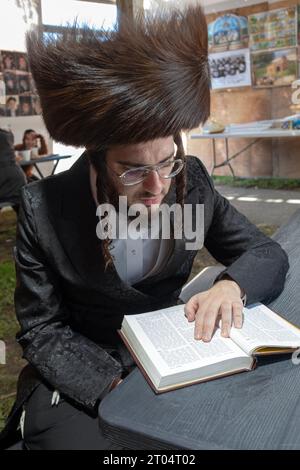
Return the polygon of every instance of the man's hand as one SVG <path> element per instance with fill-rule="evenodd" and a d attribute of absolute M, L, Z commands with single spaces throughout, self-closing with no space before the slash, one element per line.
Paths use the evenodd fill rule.
<path fill-rule="evenodd" d="M 217 320 L 221 317 L 221 334 L 225 337 L 229 337 L 230 330 L 232 322 L 236 328 L 241 328 L 243 318 L 242 313 L 243 307 L 243 303 L 241 299 L 241 288 L 234 280 L 219 280 L 216 284 L 208 290 L 195 295 L 185 304 L 185 315 L 190 322 L 195 321 L 195 339 L 202 340 L 208 343 L 211 339 Z"/>

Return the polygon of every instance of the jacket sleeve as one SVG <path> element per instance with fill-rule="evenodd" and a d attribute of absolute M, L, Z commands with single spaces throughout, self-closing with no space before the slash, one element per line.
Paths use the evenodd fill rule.
<path fill-rule="evenodd" d="M 17 336 L 18 341 L 23 349 L 23 356 L 53 388 L 70 398 L 78 404 L 87 408 L 91 411 L 95 411 L 99 401 L 108 391 L 111 385 L 116 378 L 121 376 L 122 368 L 120 364 L 103 349 L 86 337 L 71 329 L 69 319 L 70 315 L 64 304 L 58 276 L 50 267 L 37 239 L 35 224 L 39 223 L 34 218 L 27 189 L 23 188 L 19 215 L 15 256 L 17 283 L 15 293 L 15 301 L 16 313 L 21 329 Z"/>
<path fill-rule="evenodd" d="M 219 194 L 214 185 L 203 164 L 198 160 L 208 184 L 210 196 L 213 200 L 213 213 L 210 225 L 206 234 L 204 244 L 208 250 L 217 261 L 225 265 L 226 269 L 220 273 L 215 282 L 227 275 L 237 282 L 247 295 L 247 304 L 258 302 L 268 303 L 279 295 L 283 291 L 286 275 L 289 268 L 288 256 L 278 243 L 265 235 L 241 213 L 234 208 L 226 198 Z"/>

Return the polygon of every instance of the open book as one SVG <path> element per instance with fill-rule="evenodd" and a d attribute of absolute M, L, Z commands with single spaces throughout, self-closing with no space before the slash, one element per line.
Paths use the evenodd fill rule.
<path fill-rule="evenodd" d="M 152 312 L 135 315 L 125 315 L 119 333 L 146 378 L 156 393 L 160 393 L 169 390 L 239 372 L 253 369 L 256 363 L 255 356 L 259 355 L 285 353 L 290 352 L 300 347 L 300 330 L 262 304 L 258 303 L 243 309 L 244 320 L 242 329 L 232 327 L 229 339 L 222 337 L 220 328 L 217 328 L 212 339 L 209 343 L 194 339 L 194 322 L 189 323 L 184 315 L 184 304 Z"/>

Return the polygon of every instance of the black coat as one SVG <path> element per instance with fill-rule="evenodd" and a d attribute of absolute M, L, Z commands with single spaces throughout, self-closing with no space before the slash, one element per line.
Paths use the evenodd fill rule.
<path fill-rule="evenodd" d="M 10 202 L 18 206 L 20 199 L 20 191 L 22 186 L 26 183 L 26 179 L 24 173 L 20 167 L 16 164 L 13 143 L 13 134 L 2 129 L 0 129 L 0 202 Z"/>
<path fill-rule="evenodd" d="M 176 240 L 174 251 L 162 273 L 132 286 L 125 284 L 114 269 L 104 272 L 104 263 L 101 251 L 101 242 L 96 235 L 96 207 L 91 193 L 87 158 L 84 154 L 70 170 L 24 187 L 19 219 L 16 253 L 17 285 L 15 296 L 16 314 L 21 326 L 17 339 L 23 349 L 24 358 L 32 365 L 21 374 L 18 387 L 18 395 L 14 412 L 42 379 L 88 412 L 96 412 L 99 399 L 104 396 L 113 378 L 129 370 L 133 363 L 126 354 L 117 333 L 124 314 L 131 314 L 158 309 L 176 304 L 181 288 L 189 277 L 196 251 L 185 251 L 184 240 Z M 188 156 L 187 171 L 188 190 L 185 203 L 204 203 L 205 246 L 216 259 L 227 267 L 226 271 L 247 293 L 248 304 L 258 301 L 269 302 L 282 291 L 289 265 L 287 255 L 277 243 L 264 235 L 215 190 L 212 181 L 200 159 Z M 166 200 L 170 204 L 175 202 L 175 191 L 172 185 Z"/>

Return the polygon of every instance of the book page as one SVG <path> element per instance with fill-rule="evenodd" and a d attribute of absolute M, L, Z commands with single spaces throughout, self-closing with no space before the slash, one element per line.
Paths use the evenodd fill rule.
<path fill-rule="evenodd" d="M 158 369 L 165 374 L 171 371 L 173 372 L 183 370 L 193 369 L 197 367 L 215 363 L 235 357 L 249 357 L 229 338 L 223 338 L 220 334 L 220 329 L 217 329 L 212 339 L 209 343 L 205 343 L 201 340 L 194 340 L 194 334 L 195 322 L 189 323 L 184 314 L 184 306 L 180 305 L 162 310 L 139 315 L 128 316 L 124 317 L 135 333 L 135 336 L 142 345 L 148 355 L 153 361 Z"/>
<path fill-rule="evenodd" d="M 247 354 L 251 354 L 256 348 L 263 347 L 278 347 L 295 348 L 300 347 L 300 330 L 289 323 L 267 307 L 259 303 L 253 305 L 253 307 L 243 309 L 244 318 L 243 321 L 243 326 L 241 329 L 233 328 L 231 330 L 230 336 Z"/>

